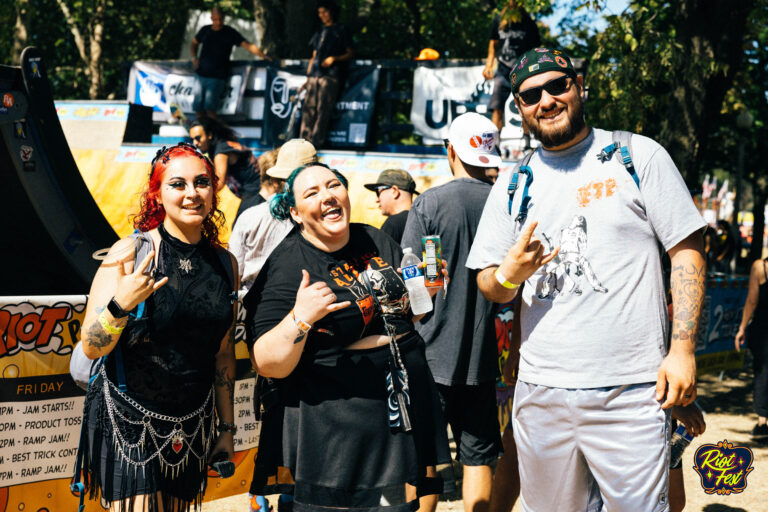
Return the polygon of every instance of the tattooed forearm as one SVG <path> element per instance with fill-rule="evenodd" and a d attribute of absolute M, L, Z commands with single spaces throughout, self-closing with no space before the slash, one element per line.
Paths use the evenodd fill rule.
<path fill-rule="evenodd" d="M 687 262 L 683 264 L 673 264 L 671 275 L 671 286 L 673 306 L 673 315 L 672 338 L 673 342 L 679 340 L 687 341 L 695 346 L 701 311 L 705 293 L 705 268 L 702 261 L 701 265 L 694 262 Z"/>
<path fill-rule="evenodd" d="M 236 342 L 235 343 L 236 326 L 233 324 L 230 328 L 227 337 L 227 343 L 229 348 L 231 348 L 235 346 Z"/>
<path fill-rule="evenodd" d="M 97 319 L 94 321 L 84 329 L 85 333 L 83 340 L 93 347 L 100 349 L 108 346 L 114 342 L 116 338 L 114 336 L 120 336 L 118 335 L 113 335 L 107 332 Z M 102 307 L 95 309 L 95 313 L 99 315 L 106 309 Z M 118 325 L 114 325 L 114 327 L 119 327 Z"/>
<path fill-rule="evenodd" d="M 308 333 L 300 332 L 299 333 L 293 340 L 293 344 L 296 344 L 301 343 L 307 334 Z"/>
<path fill-rule="evenodd" d="M 215 387 L 220 387 L 225 389 L 229 398 L 234 402 L 234 379 L 228 375 L 228 367 L 221 367 L 216 369 L 214 380 Z"/>

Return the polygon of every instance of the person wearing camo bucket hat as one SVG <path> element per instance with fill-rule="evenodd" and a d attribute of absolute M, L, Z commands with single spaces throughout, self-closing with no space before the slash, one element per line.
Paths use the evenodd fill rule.
<path fill-rule="evenodd" d="M 488 197 L 466 265 L 478 271 L 478 286 L 487 299 L 503 304 L 521 293 L 519 357 L 511 353 L 508 364 L 519 363 L 512 422 L 518 453 L 523 511 L 634 510 L 669 511 L 668 479 L 669 453 L 668 421 L 670 408 L 690 405 L 696 397 L 695 343 L 705 289 L 702 229 L 706 225 L 693 203 L 687 187 L 665 148 L 638 133 L 604 131 L 587 125 L 584 114 L 584 83 L 564 51 L 537 47 L 519 57 L 510 76 L 515 101 L 523 121 L 542 146 L 525 156 L 514 172 L 496 182 Z M 675 310 L 669 332 L 659 243 L 671 257 L 671 291 Z"/>

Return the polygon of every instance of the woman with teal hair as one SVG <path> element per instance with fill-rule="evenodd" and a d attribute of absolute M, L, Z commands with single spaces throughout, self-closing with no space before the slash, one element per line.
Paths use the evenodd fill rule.
<path fill-rule="evenodd" d="M 395 241 L 375 227 L 350 222 L 350 202 L 344 175 L 320 163 L 297 168 L 288 179 L 283 193 L 272 199 L 271 210 L 276 219 L 291 219 L 296 227 L 271 254 L 244 301 L 251 358 L 258 373 L 274 381 L 278 405 L 265 416 L 251 493 L 291 492 L 295 497 L 294 507 L 304 510 L 412 511 L 419 495 L 440 493 L 442 483 L 427 477 L 427 467 L 450 461 L 436 386 L 426 363 L 423 341 L 415 330 L 407 290 L 397 270 L 403 253 Z M 289 468 L 292 480 L 277 474 L 277 466 Z"/>

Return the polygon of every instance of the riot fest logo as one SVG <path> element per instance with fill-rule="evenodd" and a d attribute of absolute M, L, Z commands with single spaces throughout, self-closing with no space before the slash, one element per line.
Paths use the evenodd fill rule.
<path fill-rule="evenodd" d="M 729 495 L 743 492 L 747 485 L 747 475 L 754 469 L 752 465 L 754 458 L 753 452 L 748 447 L 736 446 L 724 439 L 716 445 L 710 444 L 705 444 L 699 447 L 694 456 L 694 469 L 699 475 L 701 479 L 701 484 L 707 494 Z"/>

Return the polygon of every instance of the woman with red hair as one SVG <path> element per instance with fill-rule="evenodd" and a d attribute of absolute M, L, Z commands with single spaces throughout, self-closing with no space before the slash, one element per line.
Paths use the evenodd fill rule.
<path fill-rule="evenodd" d="M 231 459 L 233 452 L 234 421 L 233 402 L 235 371 L 233 290 L 237 290 L 236 262 L 221 246 L 217 234 L 224 217 L 217 207 L 216 189 L 217 179 L 210 160 L 191 145 L 184 143 L 160 150 L 152 163 L 147 186 L 134 225 L 141 232 L 116 242 L 94 277 L 81 333 L 83 351 L 90 360 L 105 357 L 87 391 L 84 416 L 87 438 L 79 455 L 83 466 L 85 486 L 92 498 L 100 496 L 114 510 L 177 512 L 199 505 L 206 487 L 207 465 L 211 457 Z M 135 261 L 139 244 L 150 240 L 153 250 L 140 261 Z"/>

